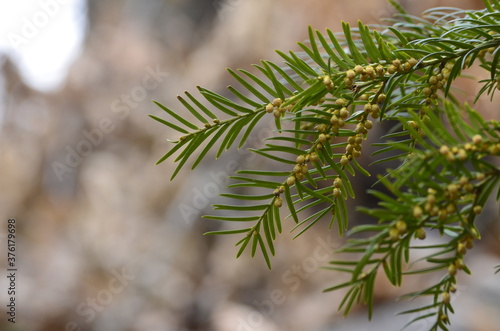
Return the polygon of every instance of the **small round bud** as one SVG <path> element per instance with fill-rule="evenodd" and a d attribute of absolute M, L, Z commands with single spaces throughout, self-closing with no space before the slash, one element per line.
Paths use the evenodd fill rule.
<path fill-rule="evenodd" d="M 335 104 L 343 107 L 347 105 L 347 100 L 342 98 L 338 98 L 335 102 Z"/>
<path fill-rule="evenodd" d="M 275 98 L 272 103 L 273 105 L 273 106 L 277 107 L 281 106 L 281 105 L 283 102 L 284 101 L 280 98 Z"/>
<path fill-rule="evenodd" d="M 423 211 L 421 207 L 417 205 L 413 209 L 413 215 L 415 218 L 419 218 L 423 215 Z"/>
<path fill-rule="evenodd" d="M 424 240 L 426 238 L 426 234 L 425 229 L 421 227 L 422 228 L 418 228 L 415 233 L 417 238 L 421 240 Z"/>
<path fill-rule="evenodd" d="M 367 129 L 369 130 L 373 128 L 373 124 L 372 121 L 368 120 L 366 120 L 364 124 L 366 128 Z"/>
<path fill-rule="evenodd" d="M 275 199 L 274 203 L 275 207 L 279 208 L 282 207 L 283 203 L 282 199 L 278 197 L 278 198 Z"/>
<path fill-rule="evenodd" d="M 346 73 L 346 78 L 350 79 L 351 80 L 355 78 L 356 74 L 354 70 L 347 70 Z"/>
<path fill-rule="evenodd" d="M 463 269 L 465 268 L 465 264 L 463 260 L 462 259 L 458 259 L 455 261 L 455 265 L 457 269 Z"/>
<path fill-rule="evenodd" d="M 322 133 L 322 135 L 321 133 L 318 137 L 318 141 L 321 143 L 322 143 L 326 142 L 327 138 L 326 140 L 326 135 Z"/>
<path fill-rule="evenodd" d="M 443 144 L 440 148 L 440 154 L 446 156 L 450 151 L 448 146 L 444 145 Z"/>
<path fill-rule="evenodd" d="M 340 164 L 344 166 L 348 164 L 349 160 L 347 157 L 347 156 L 344 155 L 341 157 Z"/>
<path fill-rule="evenodd" d="M 297 155 L 296 162 L 296 163 L 301 164 L 305 163 L 305 156 L 303 155 L 299 155 L 298 157 Z"/>
<path fill-rule="evenodd" d="M 478 135 L 474 135 L 476 136 L 473 136 L 472 140 L 475 145 L 479 145 L 482 141 L 482 136 Z"/>
<path fill-rule="evenodd" d="M 327 128 L 327 125 L 323 123 L 316 125 L 316 130 L 319 132 L 325 132 Z"/>
<path fill-rule="evenodd" d="M 446 304 L 449 304 L 451 300 L 451 297 L 449 292 L 444 292 L 441 294 L 442 300 L 442 302 Z"/>
<path fill-rule="evenodd" d="M 330 123 L 334 126 L 338 126 L 339 122 L 339 118 L 335 115 L 333 115 L 330 120 Z"/>
<path fill-rule="evenodd" d="M 273 115 L 275 115 L 273 116 L 277 118 L 281 117 L 282 113 L 278 110 L 274 110 Z"/>
<path fill-rule="evenodd" d="M 406 233 L 407 229 L 407 225 L 405 221 L 401 220 L 398 220 L 396 224 L 396 229 L 398 230 L 399 234 L 403 234 Z"/>
<path fill-rule="evenodd" d="M 465 186 L 468 182 L 468 178 L 465 176 L 461 176 L 459 180 L 459 184 L 462 186 Z"/>
<path fill-rule="evenodd" d="M 361 155 L 361 151 L 355 150 L 352 152 L 352 156 L 356 158 L 359 158 Z"/>
<path fill-rule="evenodd" d="M 478 205 L 477 205 L 473 207 L 473 212 L 477 215 L 481 214 L 483 209 L 482 206 Z"/>
<path fill-rule="evenodd" d="M 333 191 L 333 196 L 336 198 L 341 196 L 341 194 L 342 194 L 340 189 L 338 188 L 334 188 Z"/>
<path fill-rule="evenodd" d="M 399 233 L 398 229 L 395 228 L 391 228 L 389 231 L 389 236 L 391 240 L 391 241 L 395 241 L 399 240 L 400 233 Z"/>
<path fill-rule="evenodd" d="M 296 180 L 295 176 L 290 176 L 287 178 L 287 182 L 288 186 L 290 186 L 294 185 Z"/>
<path fill-rule="evenodd" d="M 437 206 L 433 206 L 430 212 L 430 215 L 433 216 L 437 216 L 439 212 L 439 207 Z"/>
<path fill-rule="evenodd" d="M 467 153 L 464 149 L 460 149 L 457 154 L 457 158 L 461 161 L 465 161 L 468 157 Z"/>
<path fill-rule="evenodd" d="M 412 58 L 411 58 L 408 60 L 408 64 L 412 67 L 414 67 L 418 62 L 416 59 Z"/>
<path fill-rule="evenodd" d="M 406 123 L 406 127 L 409 128 L 410 128 L 410 127 L 414 129 L 418 128 L 418 124 L 414 121 L 407 121 Z"/>
<path fill-rule="evenodd" d="M 330 123 L 334 126 L 338 126 L 339 124 L 339 118 L 335 115 L 333 115 L 331 119 L 330 117 Z"/>
<path fill-rule="evenodd" d="M 454 276 L 457 274 L 457 268 L 454 264 L 450 264 L 448 268 L 448 274 L 453 277 Z"/>
<path fill-rule="evenodd" d="M 467 247 L 463 243 L 459 243 L 457 246 L 457 252 L 461 255 L 465 255 L 467 251 Z"/>
<path fill-rule="evenodd" d="M 447 190 L 451 197 L 454 197 L 458 193 L 459 187 L 457 184 L 450 184 L 447 186 Z"/>
<path fill-rule="evenodd" d="M 382 93 L 378 95 L 377 99 L 377 103 L 383 103 L 386 99 L 386 95 L 383 93 Z"/>
<path fill-rule="evenodd" d="M 364 111 L 368 113 L 372 112 L 372 104 L 368 103 L 364 105 Z"/>
<path fill-rule="evenodd" d="M 373 67 L 369 65 L 367 66 L 366 66 L 364 70 L 366 75 L 370 76 L 374 75 L 375 72 Z"/>
<path fill-rule="evenodd" d="M 393 74 L 397 71 L 397 70 L 396 66 L 395 66 L 391 64 L 391 66 L 390 64 L 387 68 L 387 72 L 392 75 Z"/>
<path fill-rule="evenodd" d="M 341 108 L 339 114 L 341 118 L 345 120 L 349 115 L 349 113 L 347 109 L 348 108 L 343 107 L 342 110 Z"/>
<path fill-rule="evenodd" d="M 383 66 L 379 64 L 380 65 L 377 65 L 376 69 L 375 69 L 377 73 L 380 77 L 384 75 L 385 71 L 384 67 Z"/>
<path fill-rule="evenodd" d="M 342 180 L 339 178 L 337 178 L 335 179 L 333 184 L 334 188 L 340 188 L 342 185 Z"/>
<path fill-rule="evenodd" d="M 442 73 L 443 77 L 443 79 L 447 80 L 448 79 L 450 74 L 450 70 L 449 70 L 445 68 L 444 68 L 441 73 Z"/>
<path fill-rule="evenodd" d="M 446 209 L 442 209 L 440 210 L 439 211 L 438 216 L 439 220 L 444 221 L 447 219 L 447 214 L 448 216 Z"/>
<path fill-rule="evenodd" d="M 366 127 L 365 127 L 364 123 L 360 122 L 361 123 L 358 123 L 355 129 L 356 132 L 362 134 L 366 133 L 367 131 Z"/>
<path fill-rule="evenodd" d="M 356 65 L 354 69 L 354 71 L 358 74 L 362 74 L 364 71 L 363 67 L 360 65 Z"/>
<path fill-rule="evenodd" d="M 274 108 L 274 106 L 270 103 L 268 104 L 267 104 L 265 108 L 266 112 L 270 113 L 273 112 Z"/>
<path fill-rule="evenodd" d="M 306 174 L 308 173 L 308 166 L 307 164 L 303 164 L 301 167 L 301 173 L 305 175 Z"/>

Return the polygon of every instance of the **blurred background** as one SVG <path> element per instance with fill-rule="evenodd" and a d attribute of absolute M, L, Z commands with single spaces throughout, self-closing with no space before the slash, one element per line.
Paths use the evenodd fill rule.
<path fill-rule="evenodd" d="M 150 100 L 157 100 L 174 109 L 183 110 L 175 97 L 187 90 L 194 93 L 198 84 L 221 93 L 231 81 L 224 67 L 252 69 L 250 65 L 262 59 L 278 60 L 273 50 L 298 50 L 295 42 L 307 39 L 307 28 L 340 30 L 340 21 L 374 23 L 394 12 L 385 0 L 368 1 L 294 0 L 202 0 L 96 1 L 29 0 L 0 3 L 0 209 L 1 225 L 0 329 L 41 331 L 64 330 L 203 330 L 212 331 L 291 330 L 397 330 L 415 316 L 396 316 L 397 311 L 416 306 L 407 302 L 394 302 L 402 290 L 393 288 L 380 277 L 376 293 L 377 307 L 371 325 L 362 306 L 355 309 L 347 320 L 336 310 L 344 292 L 321 294 L 322 289 L 341 282 L 343 276 L 320 268 L 333 258 L 332 250 L 342 245 L 334 230 L 327 232 L 323 223 L 292 242 L 288 223 L 278 240 L 272 271 L 268 271 L 261 256 L 251 259 L 246 253 L 236 261 L 235 237 L 206 237 L 201 234 L 227 225 L 201 219 L 227 183 L 225 176 L 240 166 L 251 167 L 259 161 L 245 151 L 227 153 L 214 165 L 209 157 L 195 172 L 182 171 L 174 182 L 169 181 L 174 166 L 170 160 L 154 167 L 155 162 L 171 147 L 166 139 L 177 139 L 177 135 L 149 118 L 147 114 L 164 115 Z M 499 324 L 500 291 L 499 276 L 493 276 L 493 266 L 499 264 L 498 207 L 494 205 L 481 217 L 484 239 L 466 258 L 474 277 L 461 277 L 452 330 L 495 330 Z M 8 218 L 17 219 L 17 323 L 7 323 L 6 234 Z M 438 5 L 481 9 L 482 1 L 400 0 L 401 4 L 414 15 Z M 404 292 L 422 288 L 433 279 L 415 277 L 405 282 Z M 481 99 L 477 106 L 490 119 L 497 104 Z M 259 144 L 259 134 L 270 133 L 271 127 L 263 124 L 250 144 Z M 429 326 L 425 319 L 407 330 L 426 330 Z M 363 221 L 362 215 L 351 213 L 352 222 Z M 475 92 L 463 96 L 471 102 Z M 477 85 L 470 85 L 468 91 L 477 91 Z M 367 185 L 360 181 L 358 190 Z"/>

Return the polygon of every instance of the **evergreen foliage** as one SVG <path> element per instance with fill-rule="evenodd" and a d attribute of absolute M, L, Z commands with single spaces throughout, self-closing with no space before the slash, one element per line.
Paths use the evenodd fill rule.
<path fill-rule="evenodd" d="M 358 162 L 369 135 L 376 151 L 370 156 L 372 163 L 397 162 L 399 166 L 386 172 L 369 192 L 378 202 L 377 209 L 360 206 L 358 210 L 377 219 L 379 223 L 358 225 L 350 229 L 348 242 L 338 251 L 352 254 L 353 259 L 331 261 L 328 268 L 349 274 L 349 280 L 324 290 L 349 289 L 339 306 L 347 316 L 354 303 L 364 303 L 372 316 L 375 278 L 383 273 L 394 286 L 401 286 L 405 275 L 433 273 L 443 275 L 439 282 L 417 292 L 406 294 L 405 298 L 429 296 L 429 305 L 406 311 L 402 314 L 421 313 L 412 322 L 426 318 L 433 318 L 432 330 L 448 330 L 453 309 L 450 298 L 457 288 L 457 273 L 470 273 L 464 255 L 481 236 L 474 222 L 491 196 L 498 201 L 500 172 L 494 161 L 500 154 L 500 122 L 484 119 L 470 104 L 461 104 L 455 96 L 454 81 L 470 67 L 477 64 L 489 73 L 489 78 L 477 83 L 482 85 L 476 99 L 485 94 L 491 96 L 500 88 L 498 61 L 500 54 L 500 3 L 496 0 L 484 0 L 485 9 L 478 11 L 439 7 L 426 11 L 421 18 L 412 16 L 391 0 L 398 12 L 386 26 L 367 26 L 359 22 L 355 28 L 343 23 L 343 33 L 321 32 L 309 28 L 309 41 L 300 44 L 301 52 L 278 52 L 284 63 L 264 61 L 255 66 L 258 74 L 243 70 L 227 70 L 242 87 L 227 87 L 234 97 L 228 98 L 199 86 L 200 98 L 188 93 L 178 98 L 185 108 L 184 113 L 172 110 L 156 102 L 168 115 L 167 119 L 150 116 L 182 135 L 158 163 L 172 157 L 177 164 L 172 180 L 190 159 L 192 170 L 213 150 L 217 158 L 233 146 L 242 148 L 260 120 L 274 119 L 278 135 L 265 139 L 265 146 L 251 151 L 274 162 L 273 169 L 240 170 L 236 173 L 229 188 L 250 187 L 259 190 L 259 195 L 224 193 L 234 204 L 215 204 L 213 209 L 228 211 L 224 216 L 213 214 L 204 218 L 241 223 L 241 229 L 216 231 L 207 234 L 237 235 L 237 256 L 248 250 L 253 257 L 259 250 L 270 268 L 276 238 L 282 231 L 283 208 L 295 224 L 296 238 L 324 218 L 329 219 L 329 227 L 336 226 L 340 236 L 348 229 L 346 199 L 355 199 L 352 176 L 370 174 Z M 392 123 L 392 129 L 381 136 L 372 136 L 372 128 L 383 122 Z M 428 231 L 438 231 L 443 240 L 441 244 L 424 244 Z M 414 250 L 427 251 L 422 263 L 408 264 Z M 196 125 L 185 119 L 186 110 L 197 119 Z"/>

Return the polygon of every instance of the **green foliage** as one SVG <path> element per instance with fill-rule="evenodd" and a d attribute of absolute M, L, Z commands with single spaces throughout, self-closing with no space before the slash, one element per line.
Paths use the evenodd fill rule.
<path fill-rule="evenodd" d="M 212 149 L 217 157 L 234 146 L 243 147 L 259 121 L 273 119 L 279 134 L 265 139 L 264 146 L 250 150 L 273 163 L 273 170 L 239 170 L 232 178 L 231 188 L 248 187 L 259 190 L 259 195 L 240 193 L 223 194 L 231 203 L 214 205 L 214 209 L 228 211 L 227 216 L 212 215 L 204 217 L 220 221 L 242 222 L 242 229 L 215 231 L 206 234 L 239 235 L 237 257 L 248 249 L 253 257 L 259 249 L 270 269 L 276 237 L 282 231 L 282 208 L 286 205 L 297 237 L 325 218 L 330 220 L 329 228 L 335 224 L 340 236 L 348 229 L 346 200 L 356 198 L 351 179 L 357 174 L 370 175 L 357 161 L 369 135 L 374 144 L 373 163 L 397 162 L 398 166 L 379 178 L 376 187 L 384 187 L 386 193 L 374 189 L 369 191 L 379 202 L 377 208 L 358 207 L 359 211 L 377 219 L 379 223 L 359 225 L 350 230 L 350 238 L 338 252 L 353 254 L 353 259 L 331 261 L 328 268 L 347 273 L 350 280 L 324 290 L 349 289 L 339 307 L 347 314 L 355 302 L 367 305 L 370 318 L 373 310 L 374 284 L 380 269 L 394 286 L 401 286 L 405 275 L 435 273 L 444 275 L 439 282 L 426 289 L 407 294 L 404 298 L 430 296 L 430 305 L 402 312 L 406 314 L 424 312 L 416 320 L 433 317 L 435 321 L 430 330 L 447 330 L 453 310 L 449 296 L 456 291 L 457 272 L 470 273 L 463 257 L 480 235 L 474 221 L 491 195 L 499 196 L 500 169 L 491 161 L 500 154 L 500 123 L 485 120 L 469 104 L 461 104 L 453 94 L 456 90 L 452 82 L 474 63 L 490 73 L 476 97 L 486 94 L 492 96 L 499 87 L 500 23 L 500 4 L 497 0 L 485 1 L 485 10 L 468 11 L 451 8 L 437 8 L 426 11 L 422 17 L 413 17 L 393 2 L 398 12 L 387 26 L 369 27 L 359 22 L 357 28 L 343 22 L 343 34 L 336 34 L 329 30 L 324 33 L 309 28 L 309 41 L 299 44 L 302 52 L 279 53 L 285 64 L 263 61 L 255 67 L 259 75 L 243 70 L 227 70 L 242 87 L 227 87 L 234 97 L 228 98 L 204 88 L 198 88 L 203 100 L 188 93 L 178 99 L 200 124 L 193 124 L 175 111 L 157 103 L 170 116 L 166 120 L 150 116 L 182 135 L 158 164 L 178 153 L 174 160 L 177 164 L 172 180 L 191 158 L 193 170 Z M 438 231 L 443 240 L 440 244 L 416 244 L 430 231 Z M 381 136 L 370 130 L 381 121 L 392 123 L 393 129 Z M 416 250 L 428 252 L 422 260 L 410 264 L 411 253 Z M 207 107 L 207 103 L 212 105 L 215 112 L 226 119 L 221 119 Z"/>

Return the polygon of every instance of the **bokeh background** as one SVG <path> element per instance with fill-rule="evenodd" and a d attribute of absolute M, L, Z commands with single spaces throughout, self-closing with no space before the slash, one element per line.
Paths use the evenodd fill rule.
<path fill-rule="evenodd" d="M 167 140 L 178 136 L 146 115 L 162 113 L 150 100 L 157 100 L 172 108 L 182 110 L 175 97 L 186 89 L 194 93 L 198 84 L 222 93 L 231 80 L 224 67 L 249 69 L 261 59 L 278 60 L 273 50 L 298 50 L 295 42 L 307 39 L 307 24 L 319 29 L 340 30 L 340 21 L 374 23 L 394 12 L 385 0 L 313 1 L 286 0 L 151 0 L 145 1 L 45 0 L 0 4 L 0 253 L 0 330 L 46 331 L 61 330 L 194 330 L 220 331 L 283 330 L 397 330 L 411 319 L 407 316 L 394 315 L 412 303 L 394 301 L 400 293 L 381 278 L 376 291 L 377 305 L 373 322 L 369 324 L 363 307 L 356 307 L 347 320 L 336 310 L 343 292 L 323 294 L 321 290 L 341 281 L 343 276 L 320 268 L 333 258 L 332 251 L 343 242 L 323 223 L 292 242 L 289 223 L 277 243 L 277 258 L 273 259 L 274 270 L 268 271 L 262 258 L 252 259 L 245 254 L 236 261 L 235 237 L 205 237 L 202 233 L 225 226 L 201 219 L 227 183 L 226 176 L 232 168 L 257 166 L 260 161 L 245 151 L 226 153 L 216 164 L 209 158 L 194 172 L 182 171 L 174 182 L 168 181 L 175 165 L 168 161 L 156 167 L 155 163 L 170 147 Z M 452 330 L 494 331 L 500 324 L 500 277 L 493 274 L 493 266 L 499 264 L 498 206 L 494 205 L 480 218 L 485 239 L 466 258 L 474 277 L 461 277 Z M 9 217 L 17 220 L 17 323 L 7 323 L 6 232 Z M 401 4 L 414 15 L 438 5 L 481 9 L 482 1 L 400 0 Z M 498 117 L 496 102 L 480 99 L 477 105 L 488 118 Z M 406 281 L 404 291 L 420 289 L 433 279 L 416 277 Z M 249 144 L 259 145 L 259 135 L 271 132 L 264 122 Z M 472 100 L 478 87 L 470 82 L 463 98 Z M 425 319 L 407 330 L 428 330 Z M 351 212 L 353 222 L 363 221 L 363 216 Z M 356 184 L 361 191 L 367 184 L 360 180 Z M 373 203 L 361 195 L 361 202 Z"/>

